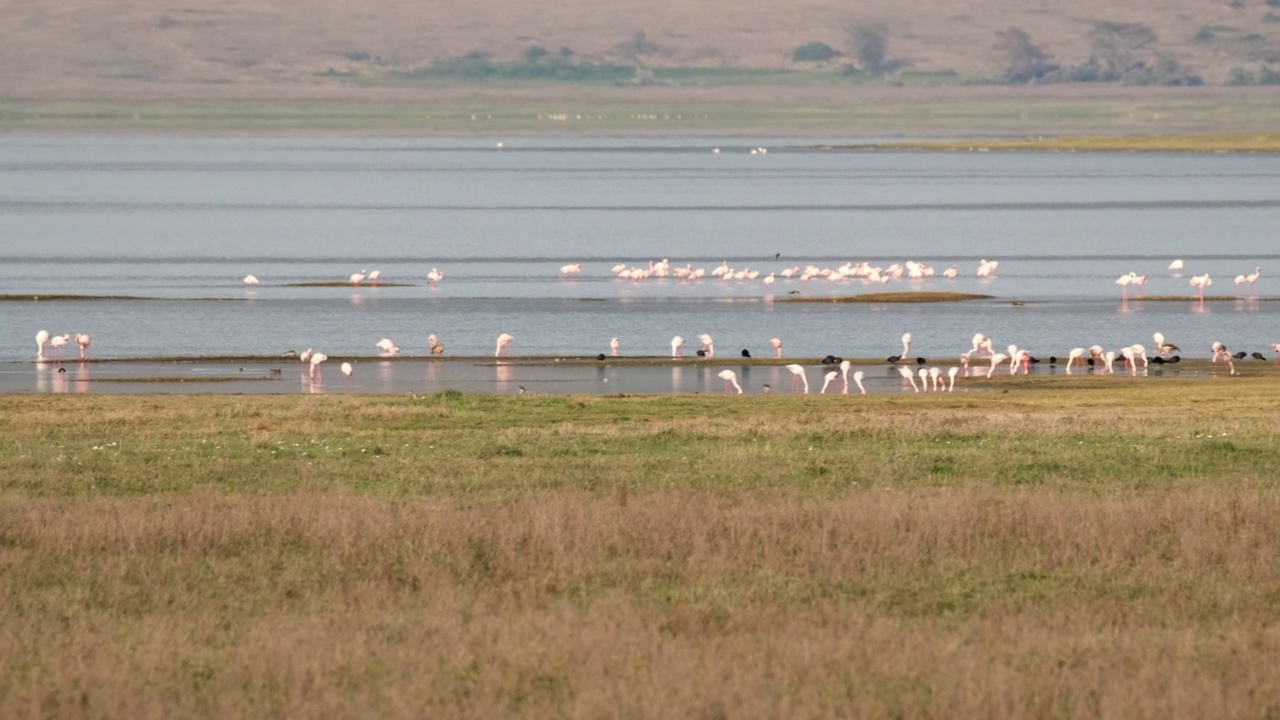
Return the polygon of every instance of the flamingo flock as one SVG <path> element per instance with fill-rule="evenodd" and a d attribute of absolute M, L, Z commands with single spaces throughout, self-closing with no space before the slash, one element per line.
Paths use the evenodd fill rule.
<path fill-rule="evenodd" d="M 892 263 L 886 266 L 874 265 L 866 261 L 845 263 L 837 267 L 822 267 L 810 264 L 803 267 L 796 265 L 768 272 L 752 267 L 733 267 L 726 261 L 710 270 L 690 264 L 673 266 L 667 257 L 642 266 L 619 263 L 612 266 L 610 272 L 615 279 L 637 281 L 668 278 L 680 281 L 697 281 L 710 278 L 722 281 L 760 281 L 769 287 L 780 280 L 795 280 L 800 282 L 823 281 L 834 283 L 857 280 L 869 285 L 884 284 L 899 280 L 918 281 L 933 277 L 937 274 L 933 266 L 912 260 Z M 975 274 L 980 278 L 994 278 L 999 262 L 982 259 Z M 561 277 L 576 277 L 581 271 L 581 264 L 575 263 L 561 267 Z M 954 265 L 941 272 L 943 278 L 955 280 L 960 272 Z M 566 271 L 569 267 L 578 268 L 573 272 Z"/>
<path fill-rule="evenodd" d="M 1146 284 L 1148 279 L 1146 275 L 1140 275 L 1135 272 L 1131 271 L 1118 277 L 1114 282 L 1121 287 L 1122 295 L 1122 301 L 1127 302 L 1129 298 L 1129 290 L 1131 286 L 1141 290 Z M 1213 284 L 1213 279 L 1208 272 L 1190 276 L 1188 283 L 1194 292 L 1197 299 L 1203 302 L 1205 290 Z M 1251 293 L 1256 291 L 1256 283 L 1261 276 L 1261 267 L 1257 265 L 1252 273 L 1237 275 L 1234 279 L 1234 283 L 1237 287 L 1247 284 Z M 1180 279 L 1182 271 L 1186 266 L 1182 259 L 1175 259 L 1169 264 L 1168 269 L 1172 277 Z"/>

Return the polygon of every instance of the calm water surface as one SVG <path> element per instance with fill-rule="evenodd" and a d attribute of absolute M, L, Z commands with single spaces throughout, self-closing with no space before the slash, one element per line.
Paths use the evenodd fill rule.
<path fill-rule="evenodd" d="M 374 355 L 376 340 L 389 336 L 407 353 L 425 353 L 427 333 L 438 334 L 451 354 L 490 355 L 499 332 L 513 333 L 515 354 L 596 354 L 619 336 L 624 354 L 667 355 L 672 335 L 713 334 L 719 354 L 747 348 L 766 355 L 770 336 L 783 338 L 789 356 L 883 356 L 897 351 L 902 332 L 914 334 L 912 354 L 953 359 L 977 331 L 1049 356 L 1079 345 L 1147 343 L 1158 329 L 1193 356 L 1206 356 L 1212 340 L 1251 351 L 1280 340 L 1280 287 L 1270 273 L 1280 255 L 1280 159 L 1265 155 L 1198 155 L 813 152 L 814 140 L 620 139 L 483 140 L 183 139 L 0 137 L 0 294 L 130 295 L 149 300 L 0 302 L 0 380 L 9 388 L 40 390 L 33 368 L 35 331 L 91 333 L 95 356 L 270 354 L 313 346 L 331 355 Z M 962 272 L 955 282 L 935 277 L 868 288 L 861 282 L 615 280 L 609 270 L 617 263 L 640 266 L 662 259 L 709 270 L 722 263 L 767 274 L 792 266 L 917 261 Z M 870 291 L 949 290 L 990 294 L 997 299 L 959 304 L 907 305 L 797 304 L 785 298 L 851 295 Z M 1210 293 L 1241 295 L 1239 302 L 1122 303 L 1115 278 L 1128 271 L 1149 275 L 1143 294 L 1191 296 L 1187 277 L 1207 272 L 1214 278 Z M 289 287 L 294 283 L 342 280 L 355 271 L 375 268 L 406 287 Z M 363 390 L 400 389 L 418 380 L 366 380 Z M 979 258 L 1001 261 L 994 280 L 974 276 Z M 1252 291 L 1230 282 L 1260 265 L 1263 275 Z M 561 387 L 577 392 L 600 379 L 571 374 Z M 562 280 L 559 266 L 580 261 L 581 277 Z M 435 288 L 424 277 L 433 266 L 446 275 Z M 1187 261 L 1180 277 L 1166 270 L 1174 257 Z M 239 280 L 249 272 L 263 283 L 249 290 Z M 670 392 L 669 376 L 643 385 Z M 766 156 L 747 153 L 756 144 L 771 148 Z"/>

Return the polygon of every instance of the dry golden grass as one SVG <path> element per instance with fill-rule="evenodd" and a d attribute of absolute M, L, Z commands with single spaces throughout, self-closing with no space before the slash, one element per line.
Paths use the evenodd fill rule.
<path fill-rule="evenodd" d="M 1191 380 L 1088 378 L 980 383 L 992 391 L 950 395 L 759 397 L 297 397 L 0 397 L 0 717 L 59 717 L 604 717 L 1267 717 L 1279 711 L 1280 502 L 1279 392 L 1269 376 Z"/>

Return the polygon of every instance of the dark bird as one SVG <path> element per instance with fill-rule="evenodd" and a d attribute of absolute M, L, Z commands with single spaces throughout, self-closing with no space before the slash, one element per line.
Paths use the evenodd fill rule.
<path fill-rule="evenodd" d="M 1266 361 L 1267 359 L 1262 353 L 1258 352 L 1252 352 L 1251 355 L 1254 359 Z"/>
<path fill-rule="evenodd" d="M 1244 359 L 1248 354 L 1244 351 L 1240 351 L 1233 354 L 1234 359 Z"/>
<path fill-rule="evenodd" d="M 1174 355 L 1166 360 L 1167 363 L 1172 364 L 1178 363 L 1181 359 L 1180 356 Z"/>
<path fill-rule="evenodd" d="M 1038 357 L 1032 356 L 1030 356 L 1029 359 L 1030 364 L 1037 364 L 1041 363 L 1041 361 Z"/>
<path fill-rule="evenodd" d="M 1049 364 L 1052 365 L 1056 365 L 1059 359 L 1055 356 L 1050 356 L 1049 359 Z"/>
<path fill-rule="evenodd" d="M 604 361 L 606 357 L 605 354 L 601 353 L 596 356 L 596 360 L 599 361 Z"/>
<path fill-rule="evenodd" d="M 751 358 L 751 354 L 750 354 L 749 350 L 744 348 L 741 352 L 741 356 L 744 358 Z"/>
<path fill-rule="evenodd" d="M 921 366 L 926 365 L 927 361 L 926 359 L 922 357 L 918 357 L 917 359 L 916 357 L 916 364 Z"/>
<path fill-rule="evenodd" d="M 842 358 L 832 355 L 828 355 L 823 358 L 821 362 L 823 365 L 827 365 L 838 364 L 842 362 Z"/>
<path fill-rule="evenodd" d="M 696 356 L 699 357 L 703 357 L 707 356 L 705 350 L 700 349 L 696 351 Z"/>
<path fill-rule="evenodd" d="M 1095 359 L 1091 357 L 1087 359 L 1087 365 L 1091 368 L 1095 367 Z"/>
<path fill-rule="evenodd" d="M 1164 358 L 1159 356 L 1155 356 L 1150 359 L 1151 364 L 1163 365 L 1167 362 Z"/>
<path fill-rule="evenodd" d="M 780 257 L 780 253 L 775 253 L 775 260 L 779 259 Z"/>

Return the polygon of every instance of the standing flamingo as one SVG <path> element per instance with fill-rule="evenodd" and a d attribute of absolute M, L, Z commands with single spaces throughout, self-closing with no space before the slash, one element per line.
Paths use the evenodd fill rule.
<path fill-rule="evenodd" d="M 1127 302 L 1128 296 L 1128 286 L 1134 282 L 1137 276 L 1135 272 L 1130 272 L 1116 279 L 1115 283 L 1120 285 L 1122 288 L 1122 300 Z"/>
<path fill-rule="evenodd" d="M 1203 275 L 1193 276 L 1188 283 L 1197 290 L 1198 298 L 1203 302 L 1205 288 L 1211 285 L 1212 281 L 1208 273 Z"/>
<path fill-rule="evenodd" d="M 358 273 L 354 273 L 349 276 L 349 282 L 354 286 L 359 286 L 366 277 L 366 270 L 362 270 Z"/>
<path fill-rule="evenodd" d="M 991 364 L 986 377 L 991 378 L 997 368 L 1003 364 L 1009 357 L 1003 353 L 996 353 L 992 355 L 990 360 Z"/>
<path fill-rule="evenodd" d="M 620 353 L 620 341 L 618 337 L 613 337 L 610 341 L 611 356 L 618 356 Z"/>
<path fill-rule="evenodd" d="M 896 363 L 900 360 L 906 358 L 909 352 L 910 343 L 912 339 L 911 333 L 904 333 L 901 338 L 903 349 L 900 355 L 891 356 L 887 358 L 887 362 L 892 363 Z"/>
<path fill-rule="evenodd" d="M 251 286 L 255 286 L 259 284 L 259 280 L 255 275 L 250 274 L 243 277 L 243 284 Z"/>
<path fill-rule="evenodd" d="M 1168 265 L 1168 270 L 1174 273 L 1178 273 L 1184 268 L 1184 264 L 1183 260 L 1179 259 L 1175 259 Z"/>
<path fill-rule="evenodd" d="M 366 278 L 372 285 L 376 286 L 381 274 L 380 270 L 375 269 L 369 272 Z"/>
<path fill-rule="evenodd" d="M 958 275 L 958 271 L 957 266 L 953 265 L 945 270 L 944 270 L 942 274 L 944 278 L 952 280 L 956 279 Z"/>
<path fill-rule="evenodd" d="M 82 361 L 86 358 L 86 352 L 91 343 L 91 339 L 89 335 L 85 333 L 77 333 L 75 336 L 75 340 L 79 348 L 79 356 Z"/>
<path fill-rule="evenodd" d="M 580 274 L 582 269 L 580 264 L 576 263 L 570 263 L 572 264 L 567 264 L 560 267 L 560 274 L 566 276 L 576 276 Z"/>
<path fill-rule="evenodd" d="M 783 358 L 783 343 L 779 338 L 775 337 L 769 340 L 769 342 L 774 349 L 776 359 L 777 358 Z"/>
<path fill-rule="evenodd" d="M 1271 346 L 1272 350 L 1277 353 L 1277 363 L 1280 363 L 1280 343 L 1273 343 Z"/>
<path fill-rule="evenodd" d="M 35 339 L 38 349 L 36 361 L 39 362 L 43 362 L 44 360 L 43 350 L 45 345 L 49 340 L 51 334 L 46 330 L 41 330 L 36 333 Z"/>
<path fill-rule="evenodd" d="M 1071 374 L 1072 366 L 1078 362 L 1076 361 L 1082 361 L 1082 357 L 1086 351 L 1085 348 L 1078 347 L 1071 350 L 1068 356 L 1066 366 L 1066 373 Z"/>
<path fill-rule="evenodd" d="M 718 377 L 722 378 L 725 382 L 725 393 L 730 395 L 731 389 L 735 389 L 737 394 L 742 394 L 743 390 L 737 381 L 735 372 L 727 369 L 719 372 Z"/>
<path fill-rule="evenodd" d="M 430 284 L 434 287 L 444 278 L 444 274 L 437 269 L 434 266 L 426 276 Z"/>
<path fill-rule="evenodd" d="M 1212 362 L 1216 363 L 1220 357 L 1228 366 L 1230 375 L 1236 374 L 1232 357 L 1224 343 L 1215 341 L 1212 346 L 1214 355 L 1213 356 Z"/>
<path fill-rule="evenodd" d="M 714 348 L 713 339 L 711 335 L 705 333 L 698 335 L 698 338 L 703 345 L 703 352 L 705 353 L 705 357 L 712 357 L 714 353 Z"/>
<path fill-rule="evenodd" d="M 496 342 L 495 357 L 509 354 L 509 346 L 515 338 L 511 335 L 504 332 L 498 336 Z"/>
<path fill-rule="evenodd" d="M 672 353 L 672 357 L 682 357 L 682 349 L 684 342 L 683 337 L 677 335 L 673 337 L 670 344 Z"/>
<path fill-rule="evenodd" d="M 300 363 L 308 363 L 313 354 L 313 350 L 309 346 L 299 357 Z"/>
<path fill-rule="evenodd" d="M 914 391 L 918 393 L 920 390 L 916 382 L 914 374 L 910 368 L 905 366 L 900 366 L 898 369 L 900 375 L 905 381 L 909 382 Z"/>
<path fill-rule="evenodd" d="M 309 363 L 309 377 L 316 380 L 320 379 L 320 364 L 328 359 L 326 355 L 320 352 L 316 352 L 310 356 Z"/>
<path fill-rule="evenodd" d="M 803 365 L 795 364 L 786 365 L 786 369 L 793 374 L 792 387 L 792 391 L 795 392 L 798 385 L 803 384 L 803 394 L 809 394 L 809 386 Z"/>

